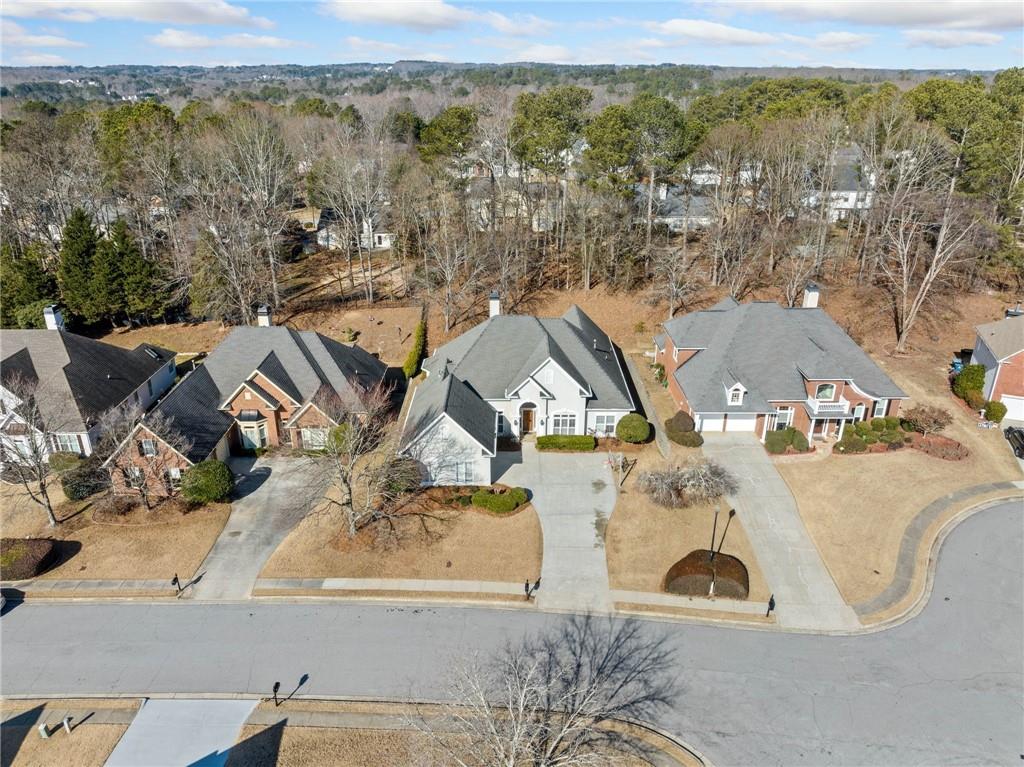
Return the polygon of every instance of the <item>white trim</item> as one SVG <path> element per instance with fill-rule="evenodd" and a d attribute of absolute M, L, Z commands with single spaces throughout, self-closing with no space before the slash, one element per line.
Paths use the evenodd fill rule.
<path fill-rule="evenodd" d="M 610 336 L 606 335 L 608 341 L 621 378 L 626 387 L 626 391 L 630 401 L 630 412 L 637 410 L 636 403 L 632 397 L 630 381 L 626 376 L 619 358 L 617 351 L 618 347 L 611 341 Z M 634 381 L 634 386 L 636 385 Z"/>
<path fill-rule="evenodd" d="M 135 434 L 140 428 L 145 427 L 153 437 L 192 466 L 195 463 L 171 445 L 164 439 L 150 430 L 144 421 L 140 421 L 118 445 L 112 452 L 108 459 L 101 464 L 101 468 L 107 468 L 108 464 L 117 457 L 127 442 L 133 438 Z"/>
<path fill-rule="evenodd" d="M 294 421 L 310 407 L 314 407 L 330 422 L 335 425 L 338 423 L 333 419 L 318 406 L 314 401 L 310 400 L 298 410 L 283 424 L 283 428 L 291 428 Z"/>
<path fill-rule="evenodd" d="M 234 399 L 242 390 L 243 388 L 247 388 L 268 406 L 276 410 L 280 406 L 280 402 L 276 405 L 269 401 L 255 389 L 248 385 L 253 381 L 251 376 L 238 386 L 218 408 L 220 410 L 227 410 Z"/>
<path fill-rule="evenodd" d="M 567 372 L 562 366 L 549 356 L 521 382 L 512 389 L 506 391 L 506 399 L 511 399 L 511 396 L 532 380 L 540 388 L 546 390 L 534 377 L 539 370 L 549 363 L 555 365 L 571 381 L 577 384 L 580 389 L 585 392 L 585 396 L 589 397 L 593 396 L 592 390 Z"/>

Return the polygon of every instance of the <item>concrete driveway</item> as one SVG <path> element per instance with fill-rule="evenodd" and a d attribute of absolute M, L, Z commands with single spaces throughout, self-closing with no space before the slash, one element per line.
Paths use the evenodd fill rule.
<path fill-rule="evenodd" d="M 292 455 L 276 455 L 259 459 L 231 459 L 229 464 L 236 475 L 236 495 L 227 524 L 196 574 L 198 581 L 185 596 L 197 600 L 229 600 L 248 599 L 260 570 L 283 539 L 321 497 L 325 485 L 321 469 L 309 458 Z"/>
<path fill-rule="evenodd" d="M 746 433 L 704 433 L 704 454 L 727 468 L 739 482 L 739 491 L 728 499 L 743 525 L 768 584 L 776 599 L 776 617 L 781 627 L 814 630 L 845 630 L 861 627 L 856 614 L 845 602 L 804 525 L 793 496 L 763 447 L 753 434 Z"/>
<path fill-rule="evenodd" d="M 542 526 L 543 538 L 543 558 L 540 589 L 537 593 L 537 605 L 544 609 L 607 612 L 612 608 L 604 544 L 604 531 L 615 505 L 617 495 L 612 471 L 603 453 L 538 453 L 534 445 L 526 443 L 520 453 L 498 453 L 499 475 L 495 481 L 529 489 Z"/>

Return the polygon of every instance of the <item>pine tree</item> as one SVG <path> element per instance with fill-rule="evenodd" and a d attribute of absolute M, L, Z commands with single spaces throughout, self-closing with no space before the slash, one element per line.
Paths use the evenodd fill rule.
<path fill-rule="evenodd" d="M 130 317 L 151 320 L 160 316 L 168 303 L 168 295 L 162 284 L 160 271 L 156 264 L 146 259 L 131 237 L 127 236 L 122 252 L 121 265 L 126 310 Z"/>
<path fill-rule="evenodd" d="M 0 282 L 3 294 L 0 304 L 0 323 L 5 327 L 16 327 L 20 324 L 17 320 L 17 312 L 23 307 L 43 301 L 55 303 L 58 293 L 55 278 L 44 270 L 44 251 L 39 244 L 30 244 L 24 252 L 19 253 L 7 243 L 0 250 Z"/>
<path fill-rule="evenodd" d="M 112 228 L 107 238 L 98 243 L 93 257 L 91 273 L 91 287 L 92 299 L 84 316 L 88 322 L 94 323 L 106 318 L 115 326 L 117 316 L 123 313 L 126 308 L 125 293 L 122 264 L 126 249 L 131 248 L 132 244 L 124 222 L 119 219 Z"/>
<path fill-rule="evenodd" d="M 97 235 L 90 216 L 82 209 L 78 208 L 73 211 L 64 228 L 58 268 L 58 279 L 63 304 L 70 314 L 85 317 L 92 313 L 92 265 L 97 246 Z"/>

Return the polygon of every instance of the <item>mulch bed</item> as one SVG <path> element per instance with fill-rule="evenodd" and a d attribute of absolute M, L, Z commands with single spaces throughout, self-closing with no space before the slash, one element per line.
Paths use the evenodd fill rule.
<path fill-rule="evenodd" d="M 628 453 L 638 453 L 642 451 L 646 443 L 628 443 L 613 437 L 608 438 L 597 438 L 595 451 L 610 451 Z M 653 443 L 653 437 L 648 441 Z"/>
<path fill-rule="evenodd" d="M 970 453 L 966 446 L 951 438 L 935 434 L 926 437 L 916 432 L 907 433 L 911 438 L 910 443 L 896 443 L 900 447 L 893 448 L 888 444 L 879 442 L 867 446 L 867 450 L 863 453 L 845 452 L 833 449 L 833 455 L 862 455 L 866 453 L 876 454 L 880 453 L 895 452 L 905 448 L 912 448 L 933 457 L 949 461 L 960 461 L 966 459 Z"/>
<path fill-rule="evenodd" d="M 35 577 L 48 569 L 58 558 L 58 549 L 56 541 L 44 538 L 2 538 L 0 542 L 0 576 L 5 580 L 23 580 Z"/>
<path fill-rule="evenodd" d="M 715 584 L 715 596 L 744 600 L 749 596 L 749 579 L 746 567 L 738 558 L 726 554 L 718 553 L 711 560 L 711 550 L 699 549 L 690 553 L 671 567 L 665 577 L 664 586 L 665 592 L 687 596 L 708 597 L 712 580 Z"/>

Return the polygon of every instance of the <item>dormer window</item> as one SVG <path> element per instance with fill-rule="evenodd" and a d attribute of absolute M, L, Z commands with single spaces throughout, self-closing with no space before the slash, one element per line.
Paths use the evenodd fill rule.
<path fill-rule="evenodd" d="M 835 397 L 836 385 L 829 383 L 825 383 L 823 384 L 819 384 L 816 389 L 815 399 L 819 401 L 832 401 Z"/>
<path fill-rule="evenodd" d="M 742 405 L 744 392 L 741 386 L 737 385 L 729 390 L 729 405 Z"/>

